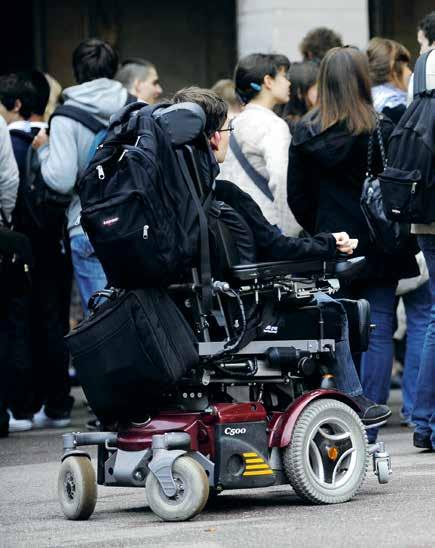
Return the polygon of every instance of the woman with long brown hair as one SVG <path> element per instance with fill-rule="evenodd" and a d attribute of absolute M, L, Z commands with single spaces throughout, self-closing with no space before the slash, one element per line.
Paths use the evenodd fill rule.
<path fill-rule="evenodd" d="M 321 63 L 318 82 L 318 101 L 316 107 L 301 120 L 294 130 L 290 152 L 288 174 L 288 202 L 298 222 L 311 234 L 323 231 L 333 232 L 339 228 L 360 241 L 355 255 L 367 256 L 366 266 L 360 277 L 342 288 L 343 296 L 368 299 L 371 306 L 371 319 L 377 326 L 371 337 L 369 349 L 361 358 L 361 378 L 364 394 L 376 403 L 385 403 L 388 397 L 393 356 L 392 336 L 395 305 L 395 292 L 398 279 L 414 276 L 418 273 L 413 251 L 395 255 L 387 255 L 379 250 L 370 239 L 368 228 L 360 207 L 360 197 L 367 170 L 369 137 L 376 134 L 376 127 L 379 122 L 383 140 L 385 144 L 393 128 L 392 122 L 385 118 L 377 119 L 372 100 L 368 62 L 365 54 L 352 46 L 331 49 Z M 373 155 L 371 169 L 375 175 L 383 169 L 379 146 L 374 135 Z M 374 442 L 377 435 L 376 428 L 368 432 L 370 442 Z"/>

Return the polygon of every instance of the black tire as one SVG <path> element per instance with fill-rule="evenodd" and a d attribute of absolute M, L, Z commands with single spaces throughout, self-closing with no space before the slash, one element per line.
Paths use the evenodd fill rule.
<path fill-rule="evenodd" d="M 363 482 L 366 475 L 368 463 L 367 437 L 363 424 L 356 413 L 347 405 L 337 400 L 329 399 L 321 399 L 313 402 L 306 407 L 298 418 L 289 445 L 283 450 L 283 463 L 288 480 L 295 491 L 302 499 L 317 504 L 330 504 L 346 502 L 354 496 Z"/>
<path fill-rule="evenodd" d="M 148 503 L 153 512 L 158 516 L 165 521 L 183 521 L 188 520 L 201 512 L 207 502 L 209 493 L 209 484 L 207 476 L 202 466 L 196 461 L 188 456 L 181 456 L 173 463 L 172 474 L 179 490 L 174 497 L 167 497 L 163 491 L 158 481 L 152 472 L 149 472 L 146 481 L 146 494 Z"/>
<path fill-rule="evenodd" d="M 58 494 L 61 507 L 66 518 L 70 520 L 87 520 L 92 514 L 95 508 L 97 497 L 97 488 L 95 472 L 91 462 L 89 458 L 85 456 L 72 456 L 66 458 L 63 462 L 61 466 L 58 478 Z"/>

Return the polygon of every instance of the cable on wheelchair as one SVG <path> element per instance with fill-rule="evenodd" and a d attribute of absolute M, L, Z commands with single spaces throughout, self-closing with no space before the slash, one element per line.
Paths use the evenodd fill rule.
<path fill-rule="evenodd" d="M 204 363 L 209 363 L 221 358 L 222 358 L 235 351 L 238 351 L 245 335 L 247 328 L 247 324 L 245 310 L 242 300 L 239 295 L 235 290 L 231 289 L 226 289 L 225 294 L 231 297 L 236 299 L 238 303 L 241 315 L 241 321 L 242 325 L 240 334 L 234 342 L 229 341 L 225 344 L 224 349 L 220 351 L 213 355 L 204 358 Z M 212 365 L 220 371 L 224 371 L 217 363 Z M 234 374 L 227 371 L 224 372 L 227 374 Z M 237 376 L 240 376 L 240 373 L 237 373 Z M 248 375 L 252 375 L 251 371 Z"/>

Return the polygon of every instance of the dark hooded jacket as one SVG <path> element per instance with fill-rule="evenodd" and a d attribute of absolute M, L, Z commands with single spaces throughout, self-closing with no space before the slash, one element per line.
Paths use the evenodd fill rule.
<path fill-rule="evenodd" d="M 367 256 L 367 265 L 360 278 L 391 281 L 414 276 L 418 274 L 414 248 L 400 255 L 390 256 L 376 250 L 370 241 L 368 229 L 360 207 L 360 198 L 367 167 L 368 134 L 351 135 L 343 124 L 336 124 L 321 132 L 318 122 L 312 122 L 312 115 L 308 114 L 296 125 L 292 138 L 289 155 L 288 180 L 288 203 L 299 224 L 310 233 L 346 231 L 352 238 L 358 238 L 359 244 L 354 256 Z M 373 173 L 377 174 L 383 169 L 379 148 L 375 145 L 372 168 Z M 385 144 L 394 128 L 390 120 L 383 118 L 381 122 L 381 130 Z"/>

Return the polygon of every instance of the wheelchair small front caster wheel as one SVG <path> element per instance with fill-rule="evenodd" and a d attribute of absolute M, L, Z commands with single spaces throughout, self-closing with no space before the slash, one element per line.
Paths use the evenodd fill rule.
<path fill-rule="evenodd" d="M 168 497 L 164 492 L 159 482 L 153 473 L 149 472 L 146 481 L 146 494 L 148 503 L 152 511 L 158 516 L 165 521 L 183 521 L 188 520 L 201 512 L 207 502 L 209 493 L 209 484 L 207 476 L 202 466 L 189 456 L 182 456 L 175 461 L 172 467 L 172 475 L 176 485 L 177 491 L 174 496 Z"/>
<path fill-rule="evenodd" d="M 381 459 L 377 460 L 375 465 L 376 469 L 375 468 L 375 473 L 378 478 L 379 483 L 384 484 L 384 483 L 388 483 L 390 480 L 391 473 L 391 469 L 390 464 L 387 459 Z"/>
<path fill-rule="evenodd" d="M 92 514 L 95 508 L 97 497 L 97 488 L 95 472 L 90 459 L 86 456 L 74 456 L 66 457 L 61 466 L 58 478 L 58 494 L 61 507 L 66 518 L 70 520 L 87 520 Z"/>

